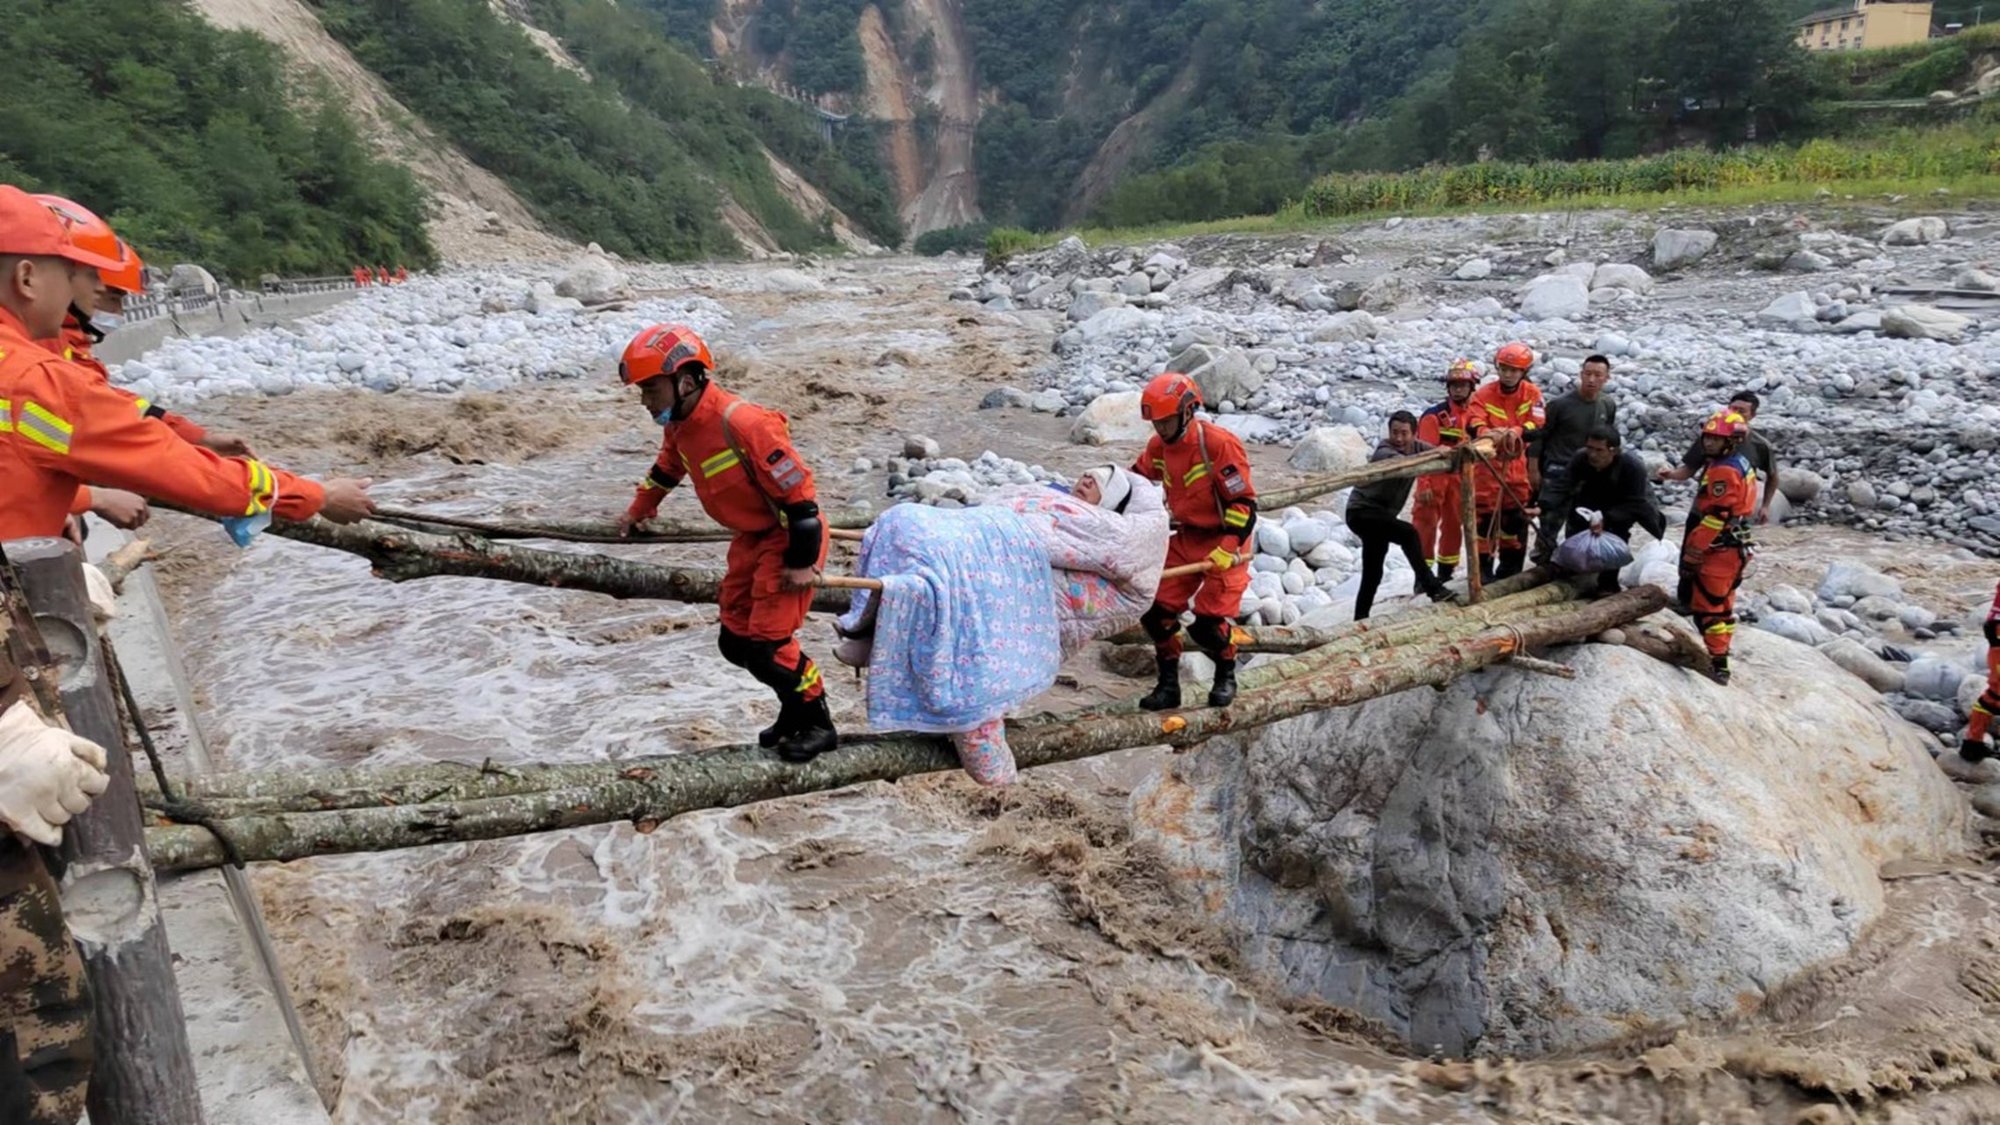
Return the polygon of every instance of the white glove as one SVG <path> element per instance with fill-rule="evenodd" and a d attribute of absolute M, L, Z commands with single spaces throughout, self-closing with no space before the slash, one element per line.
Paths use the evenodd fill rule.
<path fill-rule="evenodd" d="M 117 594 L 108 576 L 96 565 L 85 562 L 82 566 L 88 598 L 95 623 L 101 626 L 113 619 L 117 613 Z"/>
<path fill-rule="evenodd" d="M 105 751 L 95 743 L 44 722 L 26 701 L 18 701 L 0 714 L 0 824 L 43 845 L 56 846 L 61 842 L 61 826 L 88 807 L 92 799 L 108 787 Z"/>

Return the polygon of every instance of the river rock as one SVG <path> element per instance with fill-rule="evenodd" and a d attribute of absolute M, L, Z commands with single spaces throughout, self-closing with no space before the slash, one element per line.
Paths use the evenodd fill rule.
<path fill-rule="evenodd" d="M 1905 675 L 1903 671 L 1883 660 L 1858 642 L 1846 637 L 1839 637 L 1820 646 L 1818 651 L 1839 667 L 1851 673 L 1876 691 L 1885 694 L 1904 691 Z"/>
<path fill-rule="evenodd" d="M 820 281 L 798 270 L 789 268 L 777 268 L 762 274 L 762 285 L 767 292 L 782 294 L 803 294 L 823 291 L 824 287 Z"/>
<path fill-rule="evenodd" d="M 1885 310 L 1882 315 L 1881 330 L 1884 335 L 1895 338 L 1940 340 L 1955 343 L 1974 322 L 1970 318 L 1953 312 L 1920 305 L 1904 305 Z"/>
<path fill-rule="evenodd" d="M 1481 257 L 1471 259 L 1460 265 L 1454 273 L 1454 278 L 1463 281 L 1485 280 L 1493 274 L 1493 264 L 1490 259 Z"/>
<path fill-rule="evenodd" d="M 1109 309 L 1116 308 L 1124 305 L 1123 298 L 1114 293 L 1086 291 L 1077 295 L 1070 303 L 1065 314 L 1068 320 L 1080 324 Z"/>
<path fill-rule="evenodd" d="M 1830 563 L 1817 589 L 1819 599 L 1827 603 L 1844 596 L 1858 600 L 1870 596 L 1899 600 L 1902 596 L 1902 589 L 1898 580 L 1860 563 L 1844 560 Z"/>
<path fill-rule="evenodd" d="M 903 457 L 912 459 L 935 460 L 941 456 L 941 449 L 938 442 L 924 435 L 913 434 L 905 436 L 903 443 Z"/>
<path fill-rule="evenodd" d="M 1589 312 L 1590 291 L 1584 282 L 1572 275 L 1550 274 L 1532 279 L 1521 291 L 1520 310 L 1522 317 L 1529 320 L 1580 319 Z"/>
<path fill-rule="evenodd" d="M 1184 350 L 1169 362 L 1168 369 L 1185 373 L 1194 379 L 1200 388 L 1204 401 L 1212 407 L 1226 400 L 1242 404 L 1266 381 L 1266 376 L 1257 370 L 1246 352 L 1240 349 L 1197 344 Z"/>
<path fill-rule="evenodd" d="M 1765 614 L 1757 620 L 1756 627 L 1783 637 L 1793 642 L 1815 648 L 1836 638 L 1833 634 L 1812 617 L 1796 612 L 1777 611 Z"/>
<path fill-rule="evenodd" d="M 1274 522 L 1259 520 L 1254 531 L 1258 554 L 1271 556 L 1281 560 L 1289 558 L 1291 551 L 1289 536 L 1282 526 Z"/>
<path fill-rule="evenodd" d="M 1921 217 L 1899 221 L 1883 229 L 1878 236 L 1878 240 L 1887 246 L 1912 246 L 1923 245 L 1938 241 L 1948 236 L 1949 228 L 1945 220 L 1938 217 Z"/>
<path fill-rule="evenodd" d="M 1289 544 L 1293 553 L 1305 557 L 1308 564 L 1312 564 L 1313 551 L 1330 540 L 1331 530 L 1324 523 L 1309 517 L 1296 517 L 1284 521 L 1283 526 L 1287 533 Z"/>
<path fill-rule="evenodd" d="M 1300 472 L 1325 473 L 1345 471 L 1366 464 L 1374 447 L 1358 429 L 1350 425 L 1315 428 L 1292 450 L 1287 464 Z"/>
<path fill-rule="evenodd" d="M 1905 693 L 1919 698 L 1955 704 L 1958 698 L 1960 686 L 1969 673 L 1962 665 L 1932 656 L 1919 656 L 1905 669 Z"/>
<path fill-rule="evenodd" d="M 1817 307 L 1809 294 L 1802 292 L 1795 292 L 1776 299 L 1762 309 L 1757 315 L 1758 323 L 1764 327 L 1802 330 L 1817 322 Z"/>
<path fill-rule="evenodd" d="M 1788 584 L 1780 584 L 1770 588 L 1765 594 L 1767 601 L 1775 611 L 1806 615 L 1813 613 L 1813 603 L 1811 597 L 1797 588 Z"/>
<path fill-rule="evenodd" d="M 1354 342 L 1376 338 L 1381 324 L 1370 312 L 1358 311 L 1342 312 L 1328 317 L 1313 333 L 1313 339 L 1317 342 Z"/>
<path fill-rule="evenodd" d="M 1737 635 L 1737 662 L 1767 705 L 1743 707 L 1740 688 L 1719 688 L 1623 647 L 1583 644 L 1552 653 L 1579 673 L 1563 681 L 1500 667 L 1462 678 L 1441 691 L 1412 691 L 1288 720 L 1251 735 L 1219 738 L 1169 761 L 1131 799 L 1137 836 L 1159 849 L 1189 903 L 1233 941 L 1243 964 L 1288 994 L 1356 1011 L 1381 1023 L 1420 1053 L 1515 1055 L 1579 1048 L 1627 1036 L 1633 1027 L 1739 1017 L 1788 980 L 1847 951 L 1885 906 L 1878 866 L 1895 857 L 1942 858 L 1964 847 L 1965 803 L 1928 759 L 1930 740 L 1809 649 L 1749 629 Z M 1578 719 L 1610 715 L 1610 731 Z"/>
<path fill-rule="evenodd" d="M 1162 291 L 1170 301 L 1177 303 L 1189 301 L 1212 294 L 1227 285 L 1231 270 L 1221 267 L 1207 267 L 1194 270 L 1176 279 Z"/>
<path fill-rule="evenodd" d="M 1074 328 L 1084 342 L 1094 342 L 1109 338 L 1138 332 L 1159 324 L 1160 314 L 1129 307 L 1115 307 L 1103 309 Z"/>
<path fill-rule="evenodd" d="M 1846 485 L 1845 494 L 1848 501 L 1859 513 L 1874 510 L 1878 501 L 1877 493 L 1872 484 L 1865 480 L 1852 480 Z"/>
<path fill-rule="evenodd" d="M 1718 241 L 1716 232 L 1705 230 L 1662 229 L 1656 233 L 1653 243 L 1653 261 L 1656 269 L 1669 270 L 1701 260 L 1714 249 Z"/>
<path fill-rule="evenodd" d="M 1779 477 L 1781 494 L 1794 505 L 1802 505 L 1813 502 L 1825 487 L 1825 480 L 1817 473 L 1803 468 L 1785 467 Z"/>
<path fill-rule="evenodd" d="M 1592 289 L 1614 288 L 1627 290 L 1644 295 L 1652 292 L 1656 281 L 1640 266 L 1620 263 L 1611 263 L 1597 267 L 1589 284 Z"/>
<path fill-rule="evenodd" d="M 555 292 L 561 296 L 575 298 L 587 306 L 607 303 L 631 296 L 623 275 L 612 263 L 600 258 L 590 258 L 580 263 L 555 284 Z"/>
<path fill-rule="evenodd" d="M 173 266 L 167 282 L 167 290 L 171 295 L 180 297 L 197 296 L 215 296 L 220 291 L 216 279 L 203 267 L 186 262 Z"/>
<path fill-rule="evenodd" d="M 1107 393 L 1098 397 L 1078 414 L 1069 434 L 1070 441 L 1077 444 L 1100 445 L 1144 443 L 1152 434 L 1152 427 L 1142 416 L 1140 408 L 1141 393 L 1137 391 Z"/>

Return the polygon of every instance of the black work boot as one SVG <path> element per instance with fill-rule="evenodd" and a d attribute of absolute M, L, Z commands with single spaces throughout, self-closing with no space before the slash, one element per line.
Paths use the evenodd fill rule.
<path fill-rule="evenodd" d="M 1435 569 L 1436 576 L 1441 583 L 1449 582 L 1454 577 L 1456 564 L 1448 563 L 1439 563 Z"/>
<path fill-rule="evenodd" d="M 777 755 L 787 762 L 804 764 L 835 748 L 839 742 L 824 695 L 816 699 L 794 704 L 795 726 L 778 740 L 775 748 Z"/>
<path fill-rule="evenodd" d="M 788 694 L 780 697 L 780 709 L 775 722 L 758 733 L 758 745 L 765 749 L 771 749 L 777 746 L 781 740 L 795 728 L 799 718 L 797 705 Z"/>
<path fill-rule="evenodd" d="M 1731 679 L 1730 658 L 1726 655 L 1711 657 L 1712 669 L 1710 678 L 1719 685 L 1727 686 Z"/>
<path fill-rule="evenodd" d="M 1160 658 L 1158 662 L 1158 679 L 1154 689 L 1139 701 L 1140 708 L 1147 711 L 1164 711 L 1180 707 L 1182 699 L 1178 659 Z"/>
<path fill-rule="evenodd" d="M 1236 670 L 1236 659 L 1215 658 L 1216 671 L 1208 697 L 1208 706 L 1216 708 L 1227 708 L 1237 696 Z"/>
<path fill-rule="evenodd" d="M 1990 744 L 1984 739 L 1975 740 L 1967 738 L 1961 741 L 1958 752 L 1961 758 L 1970 763 L 1975 763 L 1990 759 L 1996 756 Z"/>
<path fill-rule="evenodd" d="M 1499 562 L 1495 569 L 1496 579 L 1503 579 L 1515 576 L 1523 572 L 1526 556 L 1525 550 L 1517 548 L 1499 551 Z"/>
<path fill-rule="evenodd" d="M 1426 596 L 1434 603 L 1448 603 L 1457 601 L 1457 594 L 1447 586 L 1442 579 L 1435 579 L 1425 587 Z"/>

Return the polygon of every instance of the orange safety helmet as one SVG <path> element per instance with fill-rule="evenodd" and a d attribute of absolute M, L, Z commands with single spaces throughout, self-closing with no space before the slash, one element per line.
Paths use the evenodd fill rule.
<path fill-rule="evenodd" d="M 1727 411 L 1719 411 L 1710 417 L 1703 426 L 1701 432 L 1702 436 L 1713 436 L 1720 437 L 1732 442 L 1742 439 L 1747 432 L 1748 425 L 1745 419 L 1739 414 Z"/>
<path fill-rule="evenodd" d="M 1444 381 L 1447 386 L 1457 383 L 1478 384 L 1482 377 L 1482 372 L 1476 363 L 1470 359 L 1460 358 L 1453 363 L 1444 377 Z"/>
<path fill-rule="evenodd" d="M 1494 360 L 1496 366 L 1521 370 L 1528 370 L 1533 367 L 1535 359 L 1533 349 L 1528 345 L 1519 341 L 1509 343 L 1499 349 Z"/>
<path fill-rule="evenodd" d="M 625 385 L 635 385 L 665 374 L 670 374 L 691 363 L 700 365 L 705 373 L 715 368 L 711 352 L 702 338 L 689 327 L 677 324 L 659 324 L 642 330 L 629 342 L 622 355 L 619 370 L 620 378 Z"/>
<path fill-rule="evenodd" d="M 1151 379 L 1142 392 L 1141 405 L 1142 418 L 1150 423 L 1177 417 L 1202 405 L 1199 387 L 1190 376 L 1176 372 L 1165 372 Z"/>
<path fill-rule="evenodd" d="M 143 264 L 132 250 L 107 223 L 94 213 L 71 200 L 50 194 L 37 194 L 32 196 L 64 222 L 73 243 L 78 247 L 116 263 L 116 269 L 100 269 L 100 277 L 106 286 L 130 293 L 143 292 Z"/>

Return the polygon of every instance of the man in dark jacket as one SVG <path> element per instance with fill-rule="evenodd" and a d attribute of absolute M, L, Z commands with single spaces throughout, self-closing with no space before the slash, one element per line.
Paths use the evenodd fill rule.
<path fill-rule="evenodd" d="M 1652 499 L 1644 466 L 1635 455 L 1623 452 L 1621 439 L 1615 429 L 1601 426 L 1590 433 L 1581 452 L 1575 454 L 1568 467 L 1569 490 L 1567 511 L 1563 512 L 1565 538 L 1588 530 L 1615 535 L 1629 543 L 1634 526 L 1643 528 L 1656 538 L 1665 538 L 1666 520 Z M 1616 593 L 1619 588 L 1617 571 L 1604 571 L 1598 575 L 1598 588 L 1601 593 Z M 1600 513 L 1596 522 L 1587 522 L 1576 514 L 1579 508 Z"/>
<path fill-rule="evenodd" d="M 1538 500 L 1540 512 L 1535 558 L 1545 561 L 1557 546 L 1556 532 L 1563 526 L 1566 512 L 1578 506 L 1570 501 L 1571 482 L 1569 466 L 1583 448 L 1588 435 L 1601 428 L 1616 428 L 1616 401 L 1604 389 L 1611 376 L 1611 361 L 1603 355 L 1591 355 L 1582 363 L 1578 388 L 1547 403 L 1546 420 L 1535 441 L 1539 483 Z"/>
<path fill-rule="evenodd" d="M 1402 550 L 1415 575 L 1417 588 L 1436 601 L 1449 600 L 1454 596 L 1429 568 L 1422 543 L 1413 524 L 1400 518 L 1416 480 L 1402 477 L 1353 488 L 1345 510 L 1345 523 L 1361 541 L 1362 571 L 1354 609 L 1354 620 L 1364 620 L 1369 616 L 1383 573 L 1387 549 L 1393 544 Z M 1379 444 L 1369 460 L 1373 463 L 1428 452 L 1432 447 L 1414 438 L 1418 419 L 1409 411 L 1397 411 L 1390 419 L 1387 439 Z"/>

